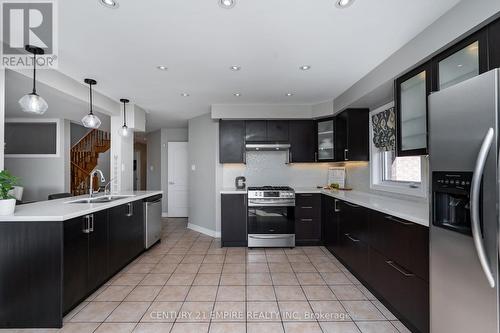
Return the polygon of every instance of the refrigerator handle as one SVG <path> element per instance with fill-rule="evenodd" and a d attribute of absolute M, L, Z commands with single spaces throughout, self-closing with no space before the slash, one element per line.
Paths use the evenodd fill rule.
<path fill-rule="evenodd" d="M 478 154 L 474 170 L 471 186 L 470 205 L 471 225 L 475 248 L 478 255 L 481 266 L 491 288 L 495 288 L 495 281 L 489 265 L 488 258 L 484 246 L 480 225 L 479 202 L 481 186 L 481 182 L 484 170 L 485 163 L 492 145 L 494 137 L 494 132 L 493 128 L 489 128 L 481 146 L 480 150 Z"/>

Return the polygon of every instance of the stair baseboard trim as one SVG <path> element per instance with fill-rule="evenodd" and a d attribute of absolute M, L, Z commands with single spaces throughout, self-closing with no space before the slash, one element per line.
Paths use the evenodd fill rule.
<path fill-rule="evenodd" d="M 221 237 L 221 233 L 210 229 L 206 228 L 190 223 L 189 222 L 187 227 L 192 230 L 199 232 L 208 236 L 216 238 L 220 238 Z"/>
<path fill-rule="evenodd" d="M 168 217 L 168 212 L 162 212 L 162 217 L 166 217 L 164 218 Z"/>

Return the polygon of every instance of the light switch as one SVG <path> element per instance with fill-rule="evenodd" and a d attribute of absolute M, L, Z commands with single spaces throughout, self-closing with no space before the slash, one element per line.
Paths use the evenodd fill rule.
<path fill-rule="evenodd" d="M 196 165 L 192 164 L 194 165 L 191 165 L 191 170 L 194 171 L 196 170 Z"/>

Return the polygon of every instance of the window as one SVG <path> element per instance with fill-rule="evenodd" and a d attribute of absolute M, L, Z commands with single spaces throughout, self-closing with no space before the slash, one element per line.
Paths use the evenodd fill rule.
<path fill-rule="evenodd" d="M 393 115 L 388 113 L 394 105 L 394 103 L 390 103 L 375 110 L 370 113 L 370 161 L 371 188 L 377 190 L 422 197 L 427 197 L 427 183 L 426 179 L 427 169 L 427 158 L 422 156 L 396 157 L 395 147 L 395 120 Z"/>

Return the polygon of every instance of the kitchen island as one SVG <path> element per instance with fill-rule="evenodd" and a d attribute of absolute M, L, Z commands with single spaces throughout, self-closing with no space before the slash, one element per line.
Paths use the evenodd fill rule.
<path fill-rule="evenodd" d="M 63 315 L 68 312 L 144 251 L 144 225 L 143 200 L 155 196 L 161 195 L 162 191 L 135 191 L 114 194 L 112 200 L 99 203 L 81 203 L 73 201 L 88 198 L 83 196 L 34 203 L 17 206 L 14 215 L 0 217 L 0 328 L 62 328 Z"/>

